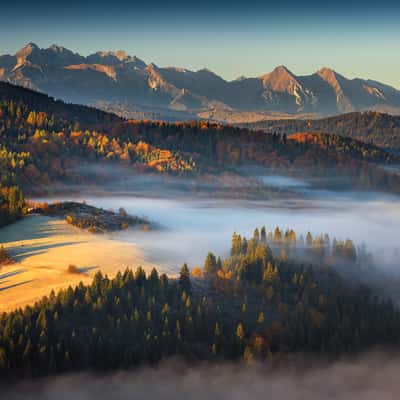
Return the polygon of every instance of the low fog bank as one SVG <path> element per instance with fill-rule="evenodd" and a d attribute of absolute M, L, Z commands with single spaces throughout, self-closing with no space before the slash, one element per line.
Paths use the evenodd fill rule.
<path fill-rule="evenodd" d="M 314 235 L 326 233 L 341 240 L 349 238 L 358 246 L 365 242 L 368 251 L 373 253 L 374 257 L 379 263 L 395 271 L 398 267 L 399 246 L 398 237 L 398 228 L 400 224 L 400 200 L 383 196 L 363 198 L 348 193 L 346 197 L 323 196 L 308 200 L 288 199 L 265 201 L 167 198 L 158 197 L 155 191 L 153 197 L 141 196 L 137 193 L 127 194 L 109 193 L 102 196 L 87 192 L 79 195 L 42 199 L 46 201 L 59 200 L 84 200 L 89 204 L 107 209 L 117 210 L 121 207 L 131 214 L 146 218 L 162 227 L 162 229 L 148 232 L 129 230 L 112 234 L 112 238 L 137 244 L 154 263 L 161 264 L 171 273 L 178 271 L 183 262 L 188 262 L 190 267 L 203 264 L 207 252 L 211 251 L 220 256 L 228 256 L 233 232 L 250 237 L 256 227 L 266 226 L 268 231 L 274 230 L 277 226 L 284 230 L 293 228 L 298 236 L 305 235 L 309 231 Z"/>
<path fill-rule="evenodd" d="M 80 166 L 77 172 L 103 182 L 91 186 L 85 185 L 75 186 L 52 198 L 38 199 L 43 201 L 64 200 L 85 201 L 89 204 L 106 209 L 117 210 L 121 207 L 131 214 L 146 218 L 163 228 L 147 232 L 141 232 L 129 230 L 114 234 L 113 238 L 138 245 L 152 263 L 161 265 L 166 272 L 176 273 L 185 261 L 191 266 L 202 265 L 209 250 L 223 257 L 229 254 L 232 233 L 236 232 L 249 237 L 255 228 L 265 225 L 269 231 L 279 226 L 281 230 L 294 229 L 297 235 L 306 235 L 309 230 L 314 235 L 327 234 L 340 240 L 352 239 L 357 247 L 366 243 L 368 252 L 372 252 L 379 267 L 384 266 L 392 272 L 400 271 L 398 263 L 400 252 L 397 229 L 400 225 L 400 197 L 376 192 L 341 191 L 321 189 L 321 179 L 287 177 L 275 174 L 265 168 L 247 166 L 237 170 L 242 175 L 238 180 L 222 177 L 220 183 L 212 177 L 199 179 L 141 174 L 126 167 L 88 163 Z M 255 181 L 271 188 L 272 197 L 265 199 L 266 191 L 257 200 L 241 197 Z M 341 179 L 332 177 L 324 180 L 330 182 L 329 187 L 340 186 Z M 245 179 L 244 174 L 249 174 L 253 178 Z"/>
<path fill-rule="evenodd" d="M 233 168 L 230 173 L 213 175 L 208 174 L 199 176 L 178 176 L 148 172 L 141 172 L 136 169 L 126 166 L 107 164 L 82 163 L 79 167 L 74 167 L 70 172 L 84 178 L 84 184 L 61 184 L 52 186 L 53 192 L 61 195 L 65 193 L 105 195 L 109 194 L 122 195 L 133 195 L 144 197 L 223 200 L 228 201 L 253 201 L 271 199 L 287 201 L 305 201 L 322 199 L 335 201 L 339 200 L 358 201 L 379 199 L 399 201 L 400 197 L 386 193 L 370 191 L 354 191 L 349 177 L 337 176 L 333 175 L 328 177 L 312 177 L 300 171 L 294 176 L 289 176 L 267 168 L 253 165 Z"/>
<path fill-rule="evenodd" d="M 88 187 L 100 193 L 105 192 L 111 192 L 126 193 L 139 192 L 145 195 L 152 195 L 156 192 L 159 197 L 182 197 L 241 198 L 249 198 L 248 192 L 253 192 L 255 197 L 264 198 L 275 197 L 276 194 L 287 197 L 299 198 L 303 196 L 307 198 L 317 194 L 340 195 L 352 190 L 352 185 L 350 177 L 332 175 L 324 177 L 311 177 L 303 171 L 293 172 L 293 175 L 287 175 L 286 171 L 280 172 L 269 168 L 252 165 L 233 167 L 225 173 L 215 174 L 206 174 L 198 176 L 178 176 L 140 171 L 132 167 L 120 165 L 106 164 L 82 163 L 81 165 L 70 170 L 70 174 L 81 177 L 84 181 L 85 185 L 73 184 L 60 185 L 57 190 L 61 192 L 71 190 L 78 192 Z M 360 192 L 364 195 L 368 195 L 367 192 Z"/>
<path fill-rule="evenodd" d="M 57 188 L 57 192 L 61 193 L 71 190 L 75 192 L 79 192 L 88 188 L 99 193 L 112 192 L 131 194 L 139 192 L 142 195 L 154 195 L 155 192 L 160 197 L 186 197 L 213 196 L 217 190 L 220 197 L 236 197 L 234 190 L 237 189 L 243 190 L 242 197 L 246 197 L 246 189 L 264 187 L 263 182 L 253 175 L 227 174 L 209 174 L 198 176 L 178 176 L 166 174 L 160 174 L 153 172 L 141 172 L 133 167 L 117 165 L 105 165 L 89 163 L 83 163 L 79 167 L 75 167 L 68 172 L 73 175 L 80 177 L 76 180 L 84 179 L 85 184 L 60 184 Z M 276 192 L 279 186 L 269 185 L 271 192 Z M 287 188 L 282 187 L 280 192 Z"/>
<path fill-rule="evenodd" d="M 308 358 L 290 363 L 286 362 L 278 367 L 261 365 L 251 366 L 229 364 L 209 365 L 190 367 L 178 362 L 167 362 L 156 368 L 147 368 L 134 372 L 121 372 L 102 376 L 90 374 L 74 375 L 55 377 L 36 382 L 26 382 L 15 384 L 9 388 L 0 388 L 5 400 L 109 400 L 113 399 L 124 400 L 140 399 L 193 400 L 240 400 L 251 399 L 315 400 L 319 399 L 348 400 L 360 399 L 367 400 L 396 400 L 400 391 L 400 357 L 391 353 L 374 353 L 352 360 L 348 359 L 330 363 L 312 362 Z"/>

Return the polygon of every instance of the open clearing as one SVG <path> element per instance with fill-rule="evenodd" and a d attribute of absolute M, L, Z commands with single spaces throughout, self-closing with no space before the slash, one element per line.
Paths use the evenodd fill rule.
<path fill-rule="evenodd" d="M 4 245 L 16 262 L 15 264 L 0 267 L 0 311 L 7 311 L 33 303 L 44 295 L 48 295 L 52 289 L 56 290 L 77 284 L 81 281 L 90 282 L 97 270 L 112 277 L 117 271 L 129 267 L 134 269 L 141 265 L 147 270 L 151 269 L 154 265 L 146 261 L 141 251 L 133 244 L 120 241 L 116 239 L 114 234 L 94 235 L 69 225 L 63 220 L 33 215 L 0 230 L 0 244 Z M 68 265 L 75 265 L 81 273 L 67 273 Z"/>

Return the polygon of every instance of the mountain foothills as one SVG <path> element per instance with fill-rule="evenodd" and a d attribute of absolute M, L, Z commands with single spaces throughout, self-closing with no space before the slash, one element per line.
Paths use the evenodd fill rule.
<path fill-rule="evenodd" d="M 394 88 L 372 80 L 348 79 L 327 67 L 307 76 L 297 76 L 283 66 L 279 66 L 271 72 L 255 78 L 242 78 L 232 81 L 226 81 L 214 73 L 206 69 L 195 71 L 173 67 L 161 68 L 152 63 L 148 64 L 134 56 L 129 56 L 124 51 L 108 52 L 98 52 L 85 57 L 60 46 L 55 45 L 43 50 L 33 43 L 29 43 L 14 55 L 0 55 L 0 79 L 12 83 L 43 92 L 60 99 L 70 102 L 93 105 L 130 117 L 144 117 L 152 119 L 191 119 L 201 117 L 230 122 L 241 122 L 266 119 L 270 113 L 319 114 L 334 114 L 365 110 L 375 110 L 393 113 L 400 113 L 400 92 Z"/>
<path fill-rule="evenodd" d="M 400 193 L 400 176 L 386 167 L 399 162 L 399 158 L 375 146 L 337 135 L 303 132 L 292 134 L 271 134 L 202 121 L 186 123 L 174 123 L 126 120 L 111 114 L 88 107 L 67 104 L 42 94 L 6 83 L 0 83 L 0 156 L 1 176 L 0 225 L 11 222 L 24 214 L 24 203 L 20 187 L 25 193 L 39 195 L 50 193 L 66 184 L 104 183 L 108 178 L 102 174 L 94 178 L 86 173 L 91 165 L 112 166 L 122 168 L 126 174 L 144 173 L 157 174 L 165 177 L 183 176 L 191 179 L 190 190 L 198 192 L 207 188 L 215 194 L 239 197 L 270 198 L 274 191 L 265 187 L 248 168 L 259 167 L 270 173 L 277 173 L 289 176 L 314 178 L 315 184 L 324 189 L 332 185 L 336 188 L 356 188 L 360 190 L 381 190 L 393 193 Z"/>
<path fill-rule="evenodd" d="M 386 152 L 375 146 L 336 135 L 311 134 L 306 132 L 292 135 L 267 134 L 203 121 L 183 123 L 173 123 L 127 120 L 89 107 L 66 104 L 42 94 L 6 83 L 0 83 L 0 143 L 2 147 L 1 160 L 3 164 L 1 180 L 3 184 L 20 183 L 31 192 L 56 181 L 80 180 L 85 175 L 75 167 L 81 165 L 82 158 L 89 163 L 114 163 L 140 171 L 200 177 L 208 175 L 219 176 L 225 172 L 233 173 L 237 167 L 254 164 L 287 174 L 294 174 L 301 169 L 316 177 L 325 177 L 333 173 L 337 176 L 346 176 L 357 187 L 397 191 L 396 177 L 387 173 L 376 164 L 398 162 L 397 157 Z"/>

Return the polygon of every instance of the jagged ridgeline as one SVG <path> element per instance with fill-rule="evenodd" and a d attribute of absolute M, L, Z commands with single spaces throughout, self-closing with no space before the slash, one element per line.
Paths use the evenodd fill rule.
<path fill-rule="evenodd" d="M 33 43 L 29 43 L 13 55 L 0 55 L 0 79 L 43 91 L 68 101 L 84 104 L 94 104 L 130 115 L 158 115 L 167 118 L 191 119 L 209 115 L 213 118 L 226 118 L 226 114 L 245 112 L 263 118 L 263 112 L 274 112 L 288 115 L 309 113 L 323 115 L 330 115 L 339 113 L 372 109 L 399 113 L 400 105 L 400 92 L 394 88 L 379 82 L 365 79 L 349 79 L 329 68 L 323 68 L 307 76 L 299 76 L 282 65 L 269 72 L 256 77 L 241 78 L 231 81 L 227 81 L 208 69 L 193 71 L 183 68 L 169 67 L 165 68 L 146 62 L 135 56 L 131 56 L 122 51 L 113 52 L 97 52 L 88 56 L 83 56 L 61 46 L 53 45 L 48 48 L 41 48 Z"/>
<path fill-rule="evenodd" d="M 348 265 L 364 264 L 364 256 L 356 251 L 350 239 L 344 242 L 329 240 L 326 235 L 314 237 L 308 233 L 303 242 L 293 230 L 267 232 L 266 228 L 256 229 L 251 240 L 233 234 L 231 256 L 224 260 L 208 254 L 202 271 L 198 268 L 190 274 L 188 266 L 184 264 L 177 279 L 172 279 L 153 270 L 147 275 L 141 267 L 134 271 L 128 269 L 111 279 L 98 272 L 90 285 L 80 285 L 49 294 L 33 305 L 0 316 L 0 377 L 4 379 L 47 375 L 69 371 L 121 369 L 156 363 L 173 356 L 179 356 L 191 362 L 201 361 L 242 360 L 250 363 L 256 360 L 263 362 L 290 354 L 310 352 L 320 355 L 337 356 L 356 353 L 377 346 L 394 346 L 399 344 L 400 314 L 390 301 L 381 300 L 365 287 L 349 283 L 336 272 L 335 264 L 344 262 Z M 331 257 L 331 267 L 327 268 L 325 257 Z"/>

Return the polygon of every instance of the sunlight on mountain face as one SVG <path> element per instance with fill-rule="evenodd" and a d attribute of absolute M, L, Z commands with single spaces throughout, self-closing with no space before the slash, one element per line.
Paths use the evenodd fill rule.
<path fill-rule="evenodd" d="M 304 115 L 309 114 L 326 115 L 380 108 L 400 112 L 400 92 L 389 86 L 369 80 L 354 80 L 348 79 L 329 68 L 324 68 L 308 76 L 295 75 L 284 66 L 278 66 L 272 72 L 253 78 L 245 78 L 238 81 L 227 81 L 208 70 L 191 71 L 184 68 L 160 67 L 152 63 L 147 64 L 135 56 L 130 56 L 123 52 L 96 52 L 86 57 L 57 45 L 42 49 L 34 43 L 29 43 L 13 56 L 8 56 L 3 60 L 0 56 L 0 68 L 3 80 L 42 90 L 58 98 L 71 102 L 102 105 L 108 110 L 135 118 L 141 113 L 151 119 L 167 118 L 187 120 L 212 113 L 214 119 L 227 121 L 246 122 L 242 113 L 279 112 L 288 118 L 292 114 Z M 268 119 L 268 114 L 259 114 L 258 120 Z"/>

